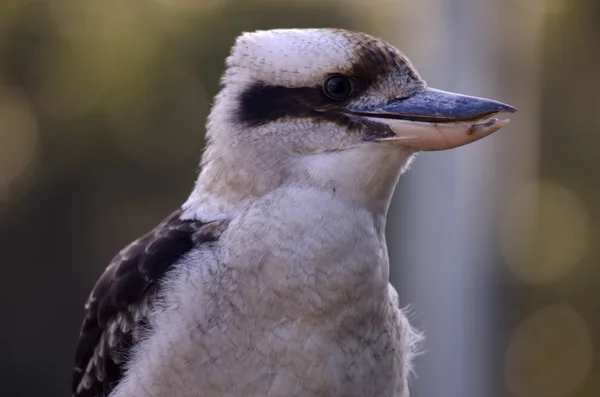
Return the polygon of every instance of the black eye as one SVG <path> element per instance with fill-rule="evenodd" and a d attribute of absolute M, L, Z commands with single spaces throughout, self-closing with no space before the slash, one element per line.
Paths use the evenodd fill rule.
<path fill-rule="evenodd" d="M 349 78 L 341 75 L 333 75 L 326 79 L 323 85 L 323 89 L 325 94 L 332 99 L 337 100 L 341 100 L 347 98 L 352 92 L 352 84 Z"/>

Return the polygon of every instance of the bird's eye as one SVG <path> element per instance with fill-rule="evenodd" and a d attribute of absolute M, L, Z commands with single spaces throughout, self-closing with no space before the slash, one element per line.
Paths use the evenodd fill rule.
<path fill-rule="evenodd" d="M 349 78 L 341 75 L 334 75 L 327 78 L 324 83 L 323 86 L 324 93 L 330 98 L 336 100 L 341 100 L 347 98 L 352 92 L 352 84 Z"/>

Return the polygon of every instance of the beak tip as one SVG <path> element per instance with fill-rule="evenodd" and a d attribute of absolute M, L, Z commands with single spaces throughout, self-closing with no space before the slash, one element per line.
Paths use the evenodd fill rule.
<path fill-rule="evenodd" d="M 502 112 L 510 113 L 514 113 L 518 111 L 518 109 L 512 106 L 507 104 L 501 103 L 500 110 Z"/>

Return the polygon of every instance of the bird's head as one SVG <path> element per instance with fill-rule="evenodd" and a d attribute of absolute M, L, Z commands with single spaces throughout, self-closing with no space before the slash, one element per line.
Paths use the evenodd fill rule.
<path fill-rule="evenodd" d="M 365 34 L 334 29 L 291 29 L 253 32 L 241 35 L 233 46 L 222 81 L 222 86 L 209 117 L 207 137 L 209 142 L 203 160 L 203 167 L 196 190 L 212 191 L 216 195 L 236 196 L 233 201 L 261 195 L 284 183 L 307 183 L 334 189 L 339 188 L 355 199 L 370 202 L 388 202 L 398 177 L 414 153 L 425 150 L 445 150 L 473 142 L 499 129 L 508 122 L 488 118 L 496 113 L 516 111 L 511 106 L 495 101 L 451 93 L 428 88 L 408 59 L 397 49 L 383 41 Z M 196 201 L 203 198 L 196 192 Z"/>

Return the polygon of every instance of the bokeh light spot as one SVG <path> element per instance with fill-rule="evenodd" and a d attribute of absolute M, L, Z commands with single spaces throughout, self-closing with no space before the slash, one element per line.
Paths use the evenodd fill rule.
<path fill-rule="evenodd" d="M 0 189 L 9 185 L 31 164 L 36 150 L 38 137 L 38 130 L 35 116 L 26 98 L 16 90 L 4 89 L 0 87 Z"/>
<path fill-rule="evenodd" d="M 546 181 L 537 181 L 527 185 L 518 191 L 508 205 L 502 218 L 500 241 L 503 254 L 510 269 L 521 279 L 528 282 L 541 283 L 554 281 L 565 275 L 577 265 L 588 251 L 591 231 L 588 212 L 583 202 L 570 190 L 556 182 Z"/>
<path fill-rule="evenodd" d="M 512 336 L 506 356 L 505 367 L 506 384 L 510 391 L 521 397 L 560 397 L 569 394 L 583 383 L 592 363 L 593 347 L 588 328 L 583 320 L 573 308 L 566 304 L 558 304 L 540 310 L 522 322 Z"/>

